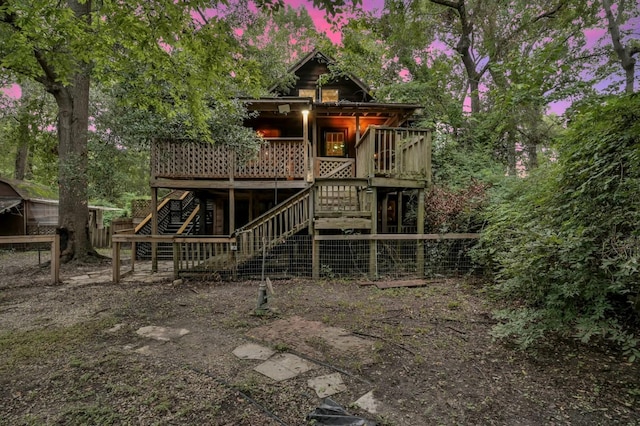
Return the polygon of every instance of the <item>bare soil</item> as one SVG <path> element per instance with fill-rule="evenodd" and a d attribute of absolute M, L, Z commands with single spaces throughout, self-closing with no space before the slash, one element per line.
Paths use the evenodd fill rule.
<path fill-rule="evenodd" d="M 271 314 L 254 314 L 259 282 L 220 282 L 198 281 L 147 283 L 142 282 L 81 284 L 68 278 L 87 273 L 88 269 L 64 264 L 62 285 L 47 285 L 48 271 L 37 267 L 3 269 L 0 278 L 0 425 L 52 424 L 305 425 L 307 416 L 321 401 L 307 385 L 307 379 L 339 371 L 348 389 L 331 397 L 350 412 L 387 425 L 480 424 L 563 425 L 640 424 L 640 368 L 606 346 L 585 346 L 570 340 L 555 339 L 533 354 L 524 354 L 491 339 L 493 302 L 488 299 L 482 282 L 468 277 L 449 279 L 420 288 L 379 289 L 350 281 L 274 281 L 275 295 L 270 296 Z M 277 350 L 294 353 L 316 363 L 318 367 L 294 378 L 277 383 L 253 370 L 259 361 L 237 359 L 231 351 L 246 342 L 260 342 Z M 339 351 L 313 326 L 279 334 L 273 324 L 296 317 L 301 324 L 322 323 L 369 342 L 369 351 Z M 191 333 L 165 343 L 137 336 L 136 329 L 150 325 L 185 328 Z M 366 413 L 351 404 L 370 390 L 381 404 L 378 414 Z M 106 270 L 108 262 L 93 268 Z"/>

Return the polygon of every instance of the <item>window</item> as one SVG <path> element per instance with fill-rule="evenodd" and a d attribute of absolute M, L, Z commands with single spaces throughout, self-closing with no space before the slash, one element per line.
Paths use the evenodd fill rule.
<path fill-rule="evenodd" d="M 315 100 L 316 96 L 316 92 L 315 89 L 300 89 L 299 92 L 299 97 L 307 97 L 311 98 Z"/>
<path fill-rule="evenodd" d="M 338 89 L 322 89 L 322 101 L 323 103 L 328 102 L 338 102 L 339 98 L 339 94 Z"/>
<path fill-rule="evenodd" d="M 324 155 L 332 157 L 344 157 L 346 154 L 345 135 L 345 131 L 326 131 L 324 141 Z"/>

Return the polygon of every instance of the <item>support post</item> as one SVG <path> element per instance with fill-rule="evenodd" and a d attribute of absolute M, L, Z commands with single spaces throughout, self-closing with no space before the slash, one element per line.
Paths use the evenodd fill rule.
<path fill-rule="evenodd" d="M 60 260 L 60 235 L 56 233 L 52 242 L 51 247 L 51 268 L 52 280 L 55 285 L 59 282 Z"/>
<path fill-rule="evenodd" d="M 112 242 L 112 280 L 114 284 L 118 284 L 120 279 L 120 242 Z"/>
<path fill-rule="evenodd" d="M 174 272 L 174 280 L 177 280 L 179 277 L 179 270 L 180 262 L 179 253 L 180 247 L 179 243 L 175 242 L 173 244 L 173 258 L 174 268 L 173 266 Z"/>
<path fill-rule="evenodd" d="M 402 191 L 398 191 L 396 206 L 397 224 L 397 233 L 400 233 L 399 234 L 403 233 L 403 220 L 402 222 L 403 214 L 403 193 Z"/>
<path fill-rule="evenodd" d="M 230 187 L 229 192 L 229 219 L 228 217 L 229 223 L 229 234 L 232 234 L 235 230 L 236 229 L 235 224 L 235 189 Z"/>
<path fill-rule="evenodd" d="M 378 278 L 377 263 L 377 241 L 374 236 L 370 241 L 370 248 L 369 271 L 369 275 L 370 279 L 374 280 Z M 371 227 L 370 234 L 375 236 L 377 233 L 377 224 L 378 220 L 377 207 L 377 187 L 372 187 L 371 200 Z"/>
<path fill-rule="evenodd" d="M 131 242 L 131 272 L 134 272 L 135 270 L 136 251 L 136 242 Z"/>
<path fill-rule="evenodd" d="M 425 188 L 418 189 L 417 222 L 417 234 L 424 234 L 425 206 Z M 417 273 L 419 277 L 424 277 L 425 269 L 425 263 L 424 240 L 420 239 L 417 240 L 416 255 L 416 259 Z"/>
<path fill-rule="evenodd" d="M 389 193 L 385 194 L 382 200 L 381 213 L 382 225 L 381 223 L 382 233 L 388 233 L 388 215 L 389 197 Z"/>
<path fill-rule="evenodd" d="M 320 247 L 321 241 L 316 240 L 317 230 L 312 235 L 312 277 L 315 281 L 320 278 Z"/>
<path fill-rule="evenodd" d="M 156 187 L 153 187 L 152 189 L 151 210 L 152 217 L 151 220 L 151 235 L 153 236 L 158 235 L 158 200 L 157 198 L 158 192 Z M 151 242 L 152 254 L 151 253 L 152 260 L 152 272 L 157 272 L 158 270 L 157 242 Z"/>

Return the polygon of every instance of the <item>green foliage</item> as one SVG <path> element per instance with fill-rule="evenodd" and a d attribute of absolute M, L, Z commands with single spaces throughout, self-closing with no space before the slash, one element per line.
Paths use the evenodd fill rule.
<path fill-rule="evenodd" d="M 620 345 L 631 360 L 640 354 L 636 335 L 629 330 L 638 317 L 632 306 L 640 294 L 640 161 L 640 96 L 632 96 L 604 99 L 598 104 L 586 105 L 559 140 L 557 150 L 558 160 L 544 165 L 525 179 L 512 181 L 495 191 L 491 206 L 487 210 L 488 225 L 483 234 L 482 248 L 477 255 L 495 272 L 497 294 L 511 305 L 497 314 L 504 322 L 494 329 L 495 337 L 514 338 L 519 345 L 526 348 L 553 332 L 573 336 L 586 342 L 595 336 L 607 338 Z"/>

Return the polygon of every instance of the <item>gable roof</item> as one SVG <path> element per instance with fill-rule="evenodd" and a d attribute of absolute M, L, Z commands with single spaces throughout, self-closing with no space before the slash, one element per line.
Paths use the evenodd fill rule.
<path fill-rule="evenodd" d="M 294 74 L 310 61 L 315 60 L 331 65 L 336 64 L 335 60 L 331 58 L 323 53 L 317 48 L 306 55 L 293 65 L 289 68 L 288 72 Z M 350 73 L 345 73 L 345 76 L 358 86 L 365 93 L 370 94 L 370 87 L 369 87 L 357 77 Z M 273 85 L 269 91 L 272 92 L 277 89 L 277 85 Z"/>

